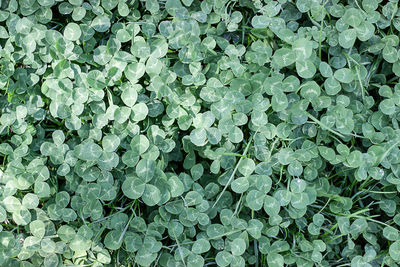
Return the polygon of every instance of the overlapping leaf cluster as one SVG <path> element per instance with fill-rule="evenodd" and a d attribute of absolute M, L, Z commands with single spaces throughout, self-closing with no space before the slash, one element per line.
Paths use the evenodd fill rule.
<path fill-rule="evenodd" d="M 208 266 L 397 266 L 400 261 L 399 209 L 400 175 L 400 85 L 400 54 L 399 49 L 400 14 L 397 1 L 365 0 L 340 1 L 336 0 L 159 0 L 0 0 L 0 266 L 146 266 L 185 267 Z"/>

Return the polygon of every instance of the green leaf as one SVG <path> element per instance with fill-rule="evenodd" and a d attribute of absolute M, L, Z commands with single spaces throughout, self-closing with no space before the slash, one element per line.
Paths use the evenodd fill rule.
<path fill-rule="evenodd" d="M 136 166 L 136 173 L 138 177 L 143 179 L 145 182 L 149 182 L 153 177 L 155 173 L 155 163 L 153 160 L 145 159 L 141 159 Z"/>
<path fill-rule="evenodd" d="M 350 233 L 353 235 L 355 235 L 364 231 L 368 226 L 368 224 L 366 220 L 361 218 L 357 219 L 350 225 Z"/>
<path fill-rule="evenodd" d="M 184 191 L 184 185 L 182 181 L 176 176 L 172 176 L 168 181 L 168 183 L 170 187 L 171 196 L 173 197 L 177 197 L 182 195 Z"/>
<path fill-rule="evenodd" d="M 266 16 L 254 16 L 252 19 L 252 26 L 257 29 L 261 29 L 265 28 L 270 24 L 271 20 Z"/>
<path fill-rule="evenodd" d="M 241 238 L 236 238 L 230 243 L 231 249 L 231 251 L 232 255 L 236 256 L 240 256 L 241 255 L 245 252 L 246 248 L 246 244 L 244 240 Z"/>
<path fill-rule="evenodd" d="M 22 206 L 26 208 L 27 209 L 32 209 L 36 208 L 39 204 L 39 199 L 37 195 L 30 193 L 28 193 L 23 197 L 22 202 Z"/>
<path fill-rule="evenodd" d="M 137 263 L 142 266 L 150 266 L 152 262 L 154 262 L 155 261 L 157 257 L 157 253 L 153 253 L 144 247 L 143 247 L 137 251 L 135 259 L 136 263 Z"/>
<path fill-rule="evenodd" d="M 318 84 L 314 81 L 309 81 L 302 85 L 301 91 L 300 92 L 301 96 L 308 100 L 312 100 L 317 98 L 320 96 L 321 92 L 321 90 Z"/>
<path fill-rule="evenodd" d="M 204 129 L 194 129 L 190 134 L 190 138 L 191 142 L 197 146 L 201 146 L 205 145 L 207 136 L 206 134 L 206 130 Z"/>
<path fill-rule="evenodd" d="M 118 136 L 114 135 L 106 135 L 108 136 L 104 136 L 102 142 L 103 150 L 107 152 L 114 152 L 118 148 L 120 144 L 120 140 Z"/>
<path fill-rule="evenodd" d="M 316 72 L 316 68 L 313 63 L 309 60 L 296 60 L 296 69 L 299 76 L 306 79 L 311 78 L 313 77 Z"/>
<path fill-rule="evenodd" d="M 199 267 L 204 266 L 204 261 L 203 257 L 202 257 L 199 255 L 190 254 L 188 257 L 187 262 L 188 266 Z"/>
<path fill-rule="evenodd" d="M 258 239 L 261 237 L 261 233 L 264 225 L 263 224 L 262 222 L 256 219 L 252 219 L 248 222 L 248 226 L 246 230 L 253 238 Z"/>
<path fill-rule="evenodd" d="M 231 183 L 231 187 L 234 192 L 239 194 L 243 193 L 247 191 L 249 187 L 249 182 L 247 177 L 241 177 L 236 179 Z"/>
<path fill-rule="evenodd" d="M 304 209 L 307 207 L 309 200 L 309 198 L 307 194 L 303 192 L 304 193 L 292 193 L 291 200 L 290 202 L 292 206 L 296 209 L 300 209 L 298 210 Z"/>
<path fill-rule="evenodd" d="M 151 0 L 146 2 L 146 9 L 149 10 L 150 13 L 154 14 L 158 12 L 159 10 L 159 5 L 158 1 L 155 0 Z"/>
<path fill-rule="evenodd" d="M 352 167 L 358 167 L 362 165 L 362 153 L 359 151 L 352 151 L 347 157 L 346 159 L 348 164 Z"/>
<path fill-rule="evenodd" d="M 355 29 L 347 29 L 339 34 L 339 43 L 343 48 L 348 49 L 352 47 L 353 47 L 354 44 L 357 36 L 357 33 Z"/>
<path fill-rule="evenodd" d="M 63 144 L 65 140 L 65 136 L 63 132 L 61 130 L 57 130 L 52 133 L 52 137 L 54 144 L 58 145 L 62 145 Z"/>
<path fill-rule="evenodd" d="M 80 159 L 87 161 L 94 161 L 98 159 L 101 155 L 103 151 L 100 146 L 91 141 L 89 141 L 75 147 L 74 152 L 75 156 Z"/>
<path fill-rule="evenodd" d="M 106 86 L 104 75 L 100 71 L 96 70 L 91 70 L 87 76 L 87 80 L 88 84 L 96 90 L 101 90 L 105 88 Z"/>
<path fill-rule="evenodd" d="M 232 128 L 232 131 L 229 132 L 228 137 L 230 141 L 234 143 L 238 143 L 242 141 L 244 137 L 243 138 L 243 133 L 240 129 L 240 128 L 235 126 L 235 127 Z"/>
<path fill-rule="evenodd" d="M 6 210 L 2 207 L 0 205 L 0 219 L 1 221 L 5 221 L 7 217 Z"/>
<path fill-rule="evenodd" d="M 245 176 L 250 176 L 248 175 L 252 174 L 255 169 L 255 164 L 253 160 L 252 159 L 244 158 L 246 159 L 242 159 L 238 166 L 238 170 L 241 174 Z"/>
<path fill-rule="evenodd" d="M 145 135 L 138 135 L 134 137 L 133 137 L 130 144 L 131 149 L 137 154 L 140 155 L 144 153 L 148 150 L 150 144 L 149 141 Z"/>
<path fill-rule="evenodd" d="M 388 226 L 383 229 L 383 236 L 387 239 L 391 241 L 396 241 L 399 237 L 399 232 L 396 228 L 389 226 Z"/>
<path fill-rule="evenodd" d="M 131 199 L 136 199 L 140 198 L 143 194 L 145 189 L 145 182 L 138 178 L 127 178 L 123 183 L 121 188 L 125 196 L 126 196 Z"/>
<path fill-rule="evenodd" d="M 75 21 L 80 21 L 85 17 L 86 13 L 86 9 L 82 7 L 78 6 L 80 7 L 75 7 L 72 13 L 72 19 Z"/>
<path fill-rule="evenodd" d="M 321 156 L 328 161 L 332 161 L 334 160 L 336 156 L 335 152 L 332 148 L 323 146 L 319 146 L 318 149 Z"/>
<path fill-rule="evenodd" d="M 290 184 L 290 188 L 293 193 L 299 193 L 303 192 L 306 188 L 307 187 L 307 183 L 304 180 L 300 179 L 293 179 Z"/>
<path fill-rule="evenodd" d="M 319 65 L 319 70 L 322 76 L 324 76 L 326 78 L 332 77 L 333 76 L 333 72 L 332 69 L 329 64 L 323 61 L 321 61 Z"/>
<path fill-rule="evenodd" d="M 44 237 L 45 233 L 45 225 L 43 221 L 39 220 L 34 220 L 36 221 L 32 221 L 29 226 L 30 230 L 30 231 L 32 234 L 34 236 L 40 239 L 42 239 Z"/>
<path fill-rule="evenodd" d="M 273 56 L 273 62 L 281 68 L 288 66 L 292 64 L 296 61 L 296 53 L 290 49 L 286 48 L 281 48 L 276 51 Z"/>
<path fill-rule="evenodd" d="M 124 243 L 127 250 L 127 251 L 131 252 L 135 252 L 142 247 L 142 239 L 140 235 L 136 233 L 129 232 L 126 232 L 125 236 L 124 234 Z"/>
<path fill-rule="evenodd" d="M 157 204 L 161 199 L 161 193 L 159 189 L 155 186 L 150 184 L 146 184 L 145 187 L 142 197 L 143 202 L 147 205 L 149 206 L 153 206 Z"/>
<path fill-rule="evenodd" d="M 22 208 L 15 212 L 14 211 L 12 217 L 14 222 L 18 225 L 26 225 L 31 221 L 31 217 L 32 217 L 30 212 L 26 209 L 24 208 Z"/>
<path fill-rule="evenodd" d="M 276 267 L 284 266 L 284 258 L 280 254 L 274 253 L 269 253 L 267 256 L 267 261 L 269 266 L 278 266 Z"/>
<path fill-rule="evenodd" d="M 276 198 L 272 197 L 267 195 L 267 196 L 264 197 L 264 204 L 263 202 L 264 211 L 270 216 L 278 215 L 278 214 L 280 210 L 280 206 Z"/>
<path fill-rule="evenodd" d="M 341 86 L 339 82 L 334 78 L 333 77 L 329 77 L 329 78 L 325 80 L 324 85 L 325 90 L 328 95 L 336 95 L 341 90 Z"/>
<path fill-rule="evenodd" d="M 135 104 L 138 97 L 138 95 L 135 87 L 128 87 L 122 92 L 121 97 L 121 98 L 125 105 L 126 105 L 129 107 L 133 107 L 134 103 Z"/>
<path fill-rule="evenodd" d="M 183 6 L 179 0 L 167 0 L 165 4 L 165 8 L 167 11 L 171 16 L 175 16 L 177 11 L 178 10 Z"/>
<path fill-rule="evenodd" d="M 215 259 L 218 266 L 224 267 L 229 265 L 232 262 L 233 258 L 232 254 L 226 251 L 222 251 L 218 252 Z"/>
<path fill-rule="evenodd" d="M 385 46 L 385 47 L 382 52 L 383 57 L 387 62 L 391 63 L 395 63 L 398 59 L 398 52 L 394 47 L 390 46 Z"/>
<path fill-rule="evenodd" d="M 138 103 L 132 107 L 133 118 L 132 119 L 137 122 L 137 121 L 141 121 L 145 119 L 147 116 L 149 111 L 147 105 L 143 103 Z"/>
<path fill-rule="evenodd" d="M 71 227 L 67 225 L 62 225 L 57 231 L 58 236 L 59 236 L 62 241 L 67 242 L 71 241 L 75 236 L 76 234 L 75 230 Z"/>
<path fill-rule="evenodd" d="M 80 235 L 77 234 L 71 241 L 69 244 L 70 249 L 76 252 L 78 251 L 82 252 L 83 251 L 87 251 L 90 247 L 90 241 L 86 239 Z"/>
<path fill-rule="evenodd" d="M 70 41 L 78 41 L 81 36 L 82 32 L 78 24 L 71 22 L 65 27 L 64 32 L 64 38 Z"/>
<path fill-rule="evenodd" d="M 292 49 L 295 51 L 296 55 L 296 60 L 301 60 L 303 61 L 311 57 L 312 51 L 312 42 L 306 39 L 302 38 L 297 40 L 293 43 Z"/>
<path fill-rule="evenodd" d="M 128 80 L 133 84 L 134 84 L 144 75 L 145 71 L 145 66 L 143 63 L 137 62 L 135 62 L 130 64 L 126 67 L 124 72 Z"/>
<path fill-rule="evenodd" d="M 395 241 L 397 242 L 392 243 L 389 248 L 389 254 L 391 258 L 395 261 L 399 261 L 400 259 L 400 241 Z"/>
<path fill-rule="evenodd" d="M 353 75 L 350 69 L 346 68 L 344 68 L 337 70 L 334 74 L 335 79 L 343 83 L 350 83 L 354 80 Z"/>
<path fill-rule="evenodd" d="M 45 198 L 50 196 L 50 185 L 49 187 L 48 183 L 40 181 L 36 181 L 34 185 L 34 193 L 40 198 Z"/>
<path fill-rule="evenodd" d="M 91 23 L 91 28 L 92 26 L 94 30 L 101 33 L 105 32 L 109 29 L 111 25 L 110 20 L 108 17 L 99 15 L 101 16 L 96 16 Z"/>
<path fill-rule="evenodd" d="M 211 246 L 209 241 L 205 239 L 200 239 L 196 241 L 195 241 L 192 247 L 192 252 L 198 254 L 202 254 L 210 250 Z"/>
<path fill-rule="evenodd" d="M 122 239 L 120 238 L 122 233 L 121 232 L 116 230 L 111 230 L 113 231 L 108 232 L 104 240 L 104 244 L 106 247 L 107 248 L 111 250 L 116 250 L 120 248 L 122 244 Z"/>
<path fill-rule="evenodd" d="M 356 27 L 362 22 L 363 18 L 360 10 L 355 8 L 351 8 L 347 9 L 343 17 L 345 23 L 353 27 Z"/>
<path fill-rule="evenodd" d="M 379 108 L 382 112 L 383 113 L 387 115 L 393 115 L 396 111 L 396 107 L 393 99 L 383 99 L 379 104 Z"/>
<path fill-rule="evenodd" d="M 200 204 L 202 200 L 202 197 L 200 193 L 196 191 L 190 191 L 192 192 L 188 192 L 185 197 L 185 201 L 186 205 L 191 206 Z"/>
<path fill-rule="evenodd" d="M 264 202 L 264 194 L 261 192 L 257 190 L 253 190 L 249 191 L 246 197 L 246 202 L 249 208 L 256 211 L 260 210 L 263 206 Z"/>

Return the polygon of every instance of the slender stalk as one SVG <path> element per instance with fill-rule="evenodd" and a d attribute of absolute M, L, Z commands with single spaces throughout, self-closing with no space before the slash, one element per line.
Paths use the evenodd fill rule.
<path fill-rule="evenodd" d="M 309 113 L 306 111 L 305 110 L 306 115 L 312 120 L 316 123 L 320 125 L 322 127 L 334 134 L 342 138 L 345 138 L 343 137 L 345 136 L 340 133 L 330 128 L 326 125 L 317 119 Z"/>
<path fill-rule="evenodd" d="M 238 170 L 238 166 L 239 166 L 243 158 L 241 157 L 235 167 L 232 174 L 231 175 L 227 183 L 223 189 L 214 203 L 212 207 L 213 208 L 214 208 L 221 198 L 223 194 L 226 190 L 232 181 L 235 175 L 237 170 Z M 249 148 L 252 141 L 253 136 L 251 136 L 247 145 L 244 151 L 243 156 L 246 156 Z"/>

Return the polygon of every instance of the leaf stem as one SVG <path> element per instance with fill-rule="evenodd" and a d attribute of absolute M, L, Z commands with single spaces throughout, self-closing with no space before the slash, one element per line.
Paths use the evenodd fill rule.
<path fill-rule="evenodd" d="M 306 115 L 313 121 L 321 126 L 323 128 L 327 128 L 325 129 L 336 135 L 342 138 L 345 138 L 343 137 L 345 136 L 340 133 L 330 128 L 325 124 L 320 121 L 310 114 L 309 112 L 305 111 Z"/>
<path fill-rule="evenodd" d="M 223 189 L 214 203 L 212 207 L 213 208 L 214 208 L 221 198 L 223 194 L 226 190 L 232 181 L 241 162 L 243 158 L 241 157 L 235 167 L 232 174 L 231 175 L 227 183 Z M 243 156 L 246 156 L 249 148 L 252 141 L 253 136 L 251 136 L 247 145 L 244 151 Z"/>

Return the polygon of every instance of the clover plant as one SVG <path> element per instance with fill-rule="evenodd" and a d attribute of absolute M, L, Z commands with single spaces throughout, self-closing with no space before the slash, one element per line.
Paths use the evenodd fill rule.
<path fill-rule="evenodd" d="M 393 0 L 94 0 L 0 0 L 0 266 L 154 266 L 169 267 L 232 266 L 349 266 L 354 267 L 399 266 L 400 258 L 400 99 L 399 2 Z"/>

